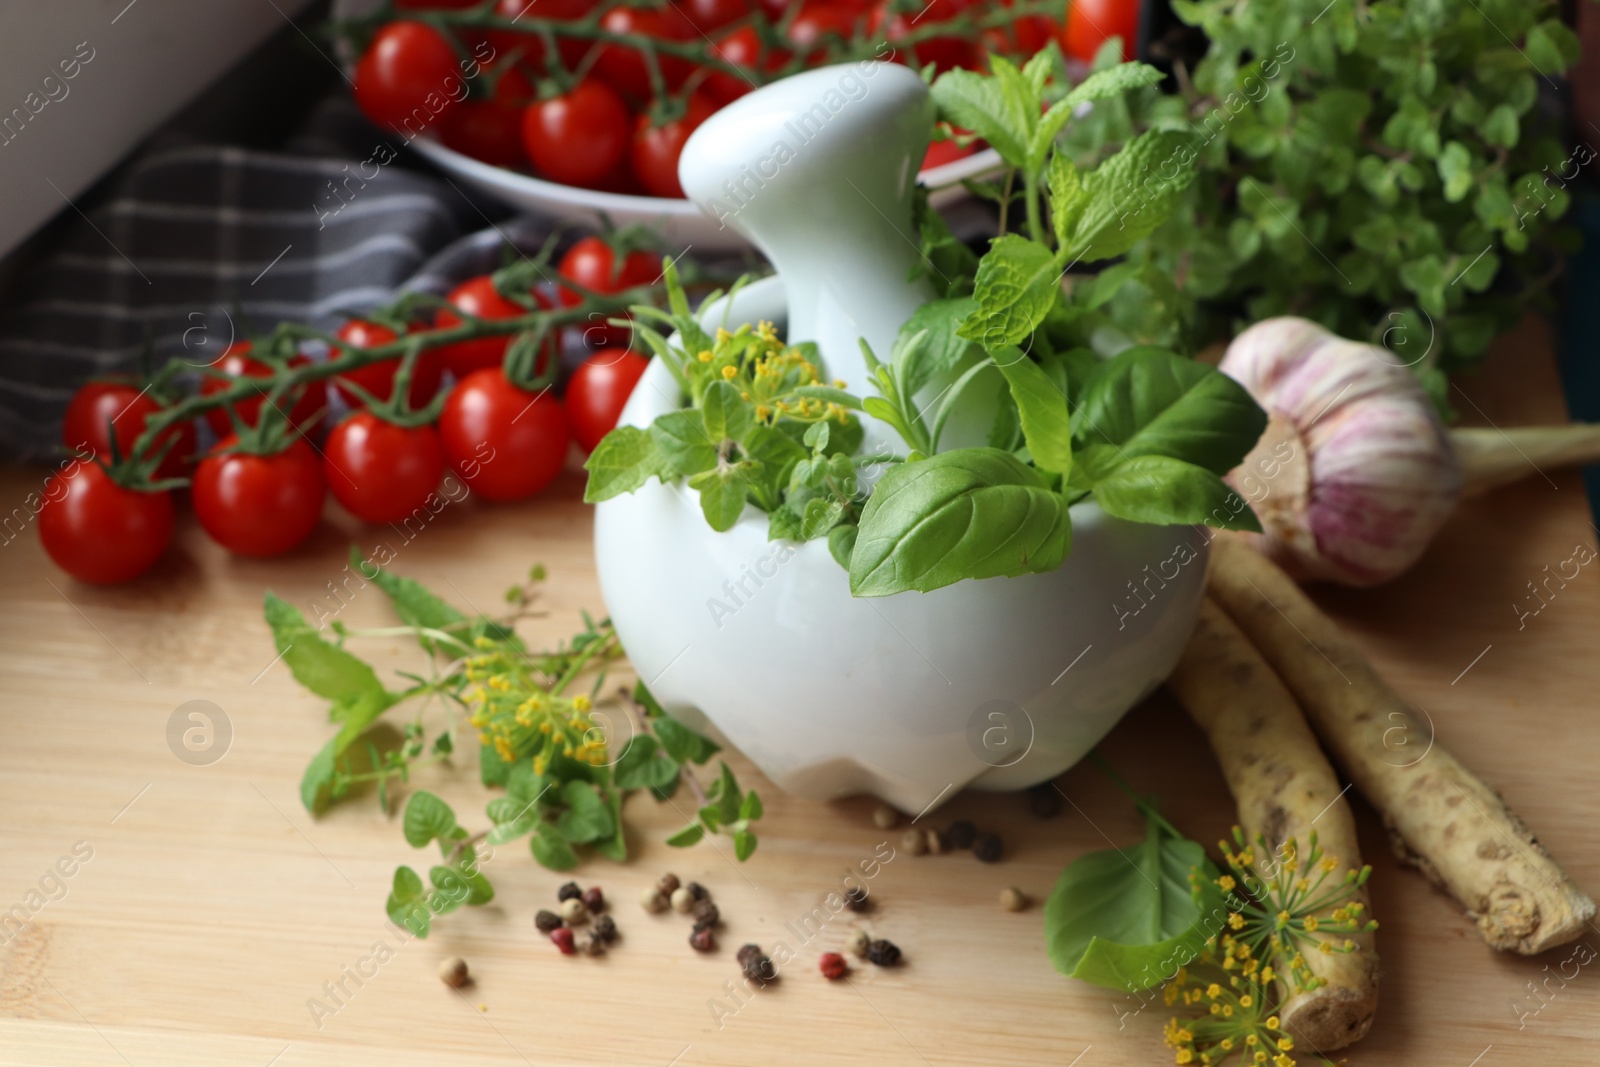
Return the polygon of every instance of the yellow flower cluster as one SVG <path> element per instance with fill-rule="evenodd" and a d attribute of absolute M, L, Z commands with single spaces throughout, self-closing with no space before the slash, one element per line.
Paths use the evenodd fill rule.
<path fill-rule="evenodd" d="M 755 405 L 756 419 L 770 426 L 780 417 L 809 422 L 833 418 L 844 424 L 850 415 L 845 407 L 824 398 L 797 394 L 801 388 L 831 385 L 842 389 L 843 381 L 826 382 L 814 357 L 799 346 L 785 345 L 770 322 L 764 321 L 753 327 L 747 324 L 731 332 L 719 327 L 711 349 L 703 349 L 695 354 L 694 361 L 705 366 L 693 373 L 734 383 L 743 399 Z"/>
<path fill-rule="evenodd" d="M 477 729 L 481 744 L 492 745 L 501 759 L 509 763 L 531 756 L 535 772 L 542 773 L 556 753 L 598 766 L 606 762 L 606 748 L 603 733 L 590 719 L 591 699 L 583 693 L 569 698 L 555 695 L 539 687 L 522 656 L 482 639 L 479 644 L 482 654 L 467 659 L 464 669 L 467 684 L 462 696 L 470 709 L 470 723 Z"/>
<path fill-rule="evenodd" d="M 1244 1064 L 1294 1067 L 1297 1061 L 1288 1054 L 1294 1049 L 1293 1040 L 1281 1031 L 1280 1018 L 1268 1008 L 1277 976 L 1271 967 L 1254 958 L 1249 946 L 1227 935 L 1210 939 L 1192 968 L 1182 968 L 1163 991 L 1167 1004 L 1204 1012 L 1188 1020 L 1171 1019 L 1164 1032 L 1165 1043 L 1175 1050 L 1175 1063 L 1209 1065 L 1225 1064 L 1236 1051 Z"/>

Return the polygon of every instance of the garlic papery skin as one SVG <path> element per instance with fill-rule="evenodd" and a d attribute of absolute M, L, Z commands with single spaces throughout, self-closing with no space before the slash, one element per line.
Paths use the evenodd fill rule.
<path fill-rule="evenodd" d="M 1253 451 L 1228 478 L 1254 508 L 1264 527 L 1257 546 L 1297 578 L 1368 587 L 1389 580 L 1413 565 L 1455 506 L 1463 488 L 1462 469 L 1446 432 L 1420 382 L 1385 349 L 1340 338 L 1314 322 L 1291 317 L 1264 320 L 1241 333 L 1229 346 L 1219 368 L 1242 384 L 1269 414 L 1269 427 Z"/>

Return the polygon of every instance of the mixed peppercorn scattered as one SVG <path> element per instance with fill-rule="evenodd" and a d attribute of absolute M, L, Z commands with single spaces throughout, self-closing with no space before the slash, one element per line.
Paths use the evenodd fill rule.
<path fill-rule="evenodd" d="M 584 890 L 573 881 L 560 886 L 557 894 L 559 911 L 540 909 L 533 918 L 536 929 L 545 934 L 563 955 L 573 955 L 579 952 L 591 956 L 604 955 L 607 947 L 619 937 L 615 921 L 608 915 L 601 914 L 605 908 L 604 894 L 598 886 Z M 592 918 L 595 922 L 583 939 L 579 940 L 575 928 L 589 923 Z"/>

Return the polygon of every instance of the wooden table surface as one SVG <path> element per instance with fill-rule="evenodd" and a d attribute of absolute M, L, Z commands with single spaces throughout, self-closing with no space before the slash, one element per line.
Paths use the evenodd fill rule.
<path fill-rule="evenodd" d="M 522 847 L 504 846 L 488 865 L 498 899 L 439 920 L 429 940 L 407 940 L 385 921 L 383 902 L 395 865 L 423 861 L 368 795 L 314 820 L 298 803 L 298 776 L 330 732 L 320 703 L 300 690 L 274 655 L 259 609 L 267 587 L 305 608 L 339 581 L 348 542 L 391 542 L 395 572 L 414 576 L 458 603 L 493 610 L 503 588 L 536 560 L 549 566 L 548 617 L 527 626 L 535 638 L 569 634 L 581 607 L 600 609 L 580 479 L 570 474 L 547 499 L 509 508 L 448 507 L 412 541 L 331 515 L 310 543 L 284 560 L 231 559 L 184 518 L 174 548 L 152 576 L 112 590 L 77 585 L 47 562 L 31 529 L 0 548 L 0 726 L 0 913 L 20 906 L 30 924 L 0 931 L 0 1063 L 67 1065 L 547 1064 L 764 1065 L 863 1062 L 888 1065 L 1073 1064 L 1094 1067 L 1167 1063 L 1160 1008 L 1059 977 L 1045 958 L 1039 909 L 1002 913 L 995 897 L 1009 883 L 1042 899 L 1067 860 L 1139 836 L 1137 816 L 1092 768 L 1077 767 L 1059 781 L 1072 803 L 1055 819 L 1036 819 L 1019 796 L 964 793 L 929 819 L 970 818 L 1003 834 L 1009 855 L 1000 865 L 898 852 L 873 882 L 875 913 L 835 918 L 804 946 L 790 931 L 854 865 L 901 834 L 876 830 L 866 798 L 825 805 L 782 796 L 736 755 L 737 771 L 767 799 L 759 852 L 739 867 L 722 844 L 673 851 L 662 843 L 681 815 L 643 795 L 628 802 L 630 862 L 591 861 L 576 876 L 611 893 L 624 939 L 607 959 L 561 958 L 530 922 L 565 878 L 537 867 Z M 1464 506 L 1413 573 L 1377 591 L 1322 590 L 1317 598 L 1353 630 L 1386 675 L 1430 714 L 1439 738 L 1506 796 L 1582 886 L 1600 891 L 1600 846 L 1591 823 L 1600 807 L 1600 573 L 1584 573 L 1520 630 L 1515 609 L 1532 581 L 1596 539 L 1578 476 L 1553 471 Z M 1390 858 L 1376 817 L 1357 800 L 1383 965 L 1381 1007 L 1369 1038 L 1345 1053 L 1354 1065 L 1595 1064 L 1600 1023 L 1600 931 L 1535 960 L 1492 954 L 1454 904 Z M 1201 737 L 1161 693 L 1131 713 L 1104 745 L 1105 755 L 1196 839 L 1213 842 L 1232 823 L 1232 805 Z M 1564 418 L 1543 324 L 1532 320 L 1498 343 L 1496 358 L 1454 398 L 1468 424 L 1554 422 Z M 689 950 L 682 916 L 647 916 L 634 901 L 667 868 L 710 886 L 726 918 L 721 951 L 704 957 Z M 168 745 L 168 719 L 189 700 L 213 701 L 232 729 L 224 757 L 206 766 L 182 762 Z M 824 982 L 814 962 L 859 924 L 899 943 L 907 964 L 891 971 L 862 966 L 849 984 Z M 800 954 L 778 985 L 740 1003 L 727 998 L 738 944 L 782 939 Z M 486 797 L 470 761 L 422 770 L 415 783 L 442 794 L 477 829 Z M 351 626 L 390 620 L 382 594 L 365 588 L 339 614 Z M 434 977 L 439 960 L 458 953 L 470 961 L 477 983 L 458 996 Z M 42 470 L 0 472 L 5 511 L 42 482 Z M 381 668 L 414 664 L 415 650 L 368 642 Z"/>

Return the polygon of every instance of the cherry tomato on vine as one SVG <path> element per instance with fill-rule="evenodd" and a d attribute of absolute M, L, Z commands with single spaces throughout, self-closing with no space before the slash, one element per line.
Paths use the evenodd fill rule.
<path fill-rule="evenodd" d="M 572 374 L 566 388 L 564 407 L 573 438 L 584 452 L 592 452 L 601 439 L 615 427 L 624 405 L 648 366 L 648 360 L 639 354 L 623 349 L 604 349 L 587 358 Z"/>
<path fill-rule="evenodd" d="M 913 30 L 947 21 L 963 13 L 971 0 L 932 0 L 921 14 L 908 15 L 891 11 L 889 2 L 885 1 L 874 8 L 870 24 L 874 35 L 895 44 Z M 940 73 L 957 68 L 975 69 L 980 65 L 981 51 L 970 41 L 958 35 L 922 40 L 911 47 L 909 56 L 897 49 L 896 61 L 920 67 L 932 62 Z"/>
<path fill-rule="evenodd" d="M 827 46 L 834 42 L 833 38 L 850 39 L 858 14 L 841 4 L 807 0 L 790 23 L 787 35 L 798 51 L 812 50 L 806 53 L 807 63 L 816 63 L 825 56 Z"/>
<path fill-rule="evenodd" d="M 529 313 L 529 309 L 503 296 L 495 286 L 491 275 L 481 275 L 465 281 L 452 290 L 446 298 L 452 306 L 470 315 L 485 319 L 515 318 Z M 432 350 L 458 381 L 477 370 L 500 367 L 513 335 L 474 339 L 440 347 Z M 542 371 L 556 355 L 558 340 L 553 330 L 537 361 L 537 369 Z M 441 328 L 458 325 L 464 320 L 449 309 L 441 309 L 436 316 L 435 325 Z M 540 292 L 535 291 L 531 294 L 539 307 L 548 309 L 554 304 Z"/>
<path fill-rule="evenodd" d="M 520 51 L 521 61 L 542 69 L 545 52 L 544 42 L 532 25 L 532 19 L 572 21 L 582 18 L 594 8 L 596 0 L 522 0 L 499 0 L 495 10 L 496 17 L 514 21 L 530 20 L 528 33 L 506 30 L 491 30 L 487 36 L 499 56 Z M 577 66 L 594 42 L 579 38 L 558 38 L 558 51 L 566 68 L 570 71 Z M 474 5 L 482 0 L 469 0 Z"/>
<path fill-rule="evenodd" d="M 54 563 L 77 579 L 96 584 L 111 584 L 130 580 L 151 569 L 170 541 L 174 523 L 171 496 L 167 491 L 145 492 L 120 486 L 103 468 L 92 462 L 80 462 L 48 481 L 38 519 L 41 542 Z"/>
<path fill-rule="evenodd" d="M 259 557 L 277 556 L 303 543 L 315 526 L 321 514 L 325 487 L 321 461 L 302 438 L 293 439 L 283 451 L 267 455 L 228 451 L 239 442 L 232 434 L 222 440 L 199 464 L 192 485 L 193 504 L 198 519 L 211 538 L 235 554 Z"/>
<path fill-rule="evenodd" d="M 647 115 L 640 115 L 637 120 L 631 150 L 631 161 L 634 174 L 650 195 L 667 198 L 683 198 L 685 194 L 678 179 L 678 164 L 684 145 L 693 131 L 715 112 L 715 105 L 698 92 L 689 96 L 684 114 L 660 126 L 652 125 Z"/>
<path fill-rule="evenodd" d="M 680 7 L 694 27 L 703 32 L 713 31 L 748 14 L 752 5 L 745 0 L 681 0 Z"/>
<path fill-rule="evenodd" d="M 592 292 L 603 294 L 613 294 L 632 287 L 652 284 L 661 277 L 660 262 L 648 253 L 630 252 L 617 264 L 615 251 L 602 238 L 591 236 L 578 241 L 563 257 L 558 269 L 561 276 Z M 626 347 L 631 339 L 632 329 L 608 325 L 604 320 L 610 316 L 597 315 L 594 324 L 584 328 L 584 341 L 593 347 Z M 561 304 L 570 307 L 582 303 L 581 294 L 563 287 L 560 291 Z"/>
<path fill-rule="evenodd" d="M 447 461 L 472 491 L 491 501 L 505 502 L 522 499 L 547 487 L 563 469 L 569 438 L 567 423 L 560 402 L 547 390 L 534 394 L 512 384 L 497 367 L 474 372 L 458 383 L 446 401 L 439 423 L 439 437 Z"/>
<path fill-rule="evenodd" d="M 334 385 L 345 402 L 354 409 L 363 404 L 358 395 L 343 384 L 350 381 L 381 401 L 393 396 L 395 377 L 401 362 L 400 357 L 367 364 L 334 379 Z M 423 408 L 436 394 L 441 384 L 445 365 L 438 349 L 423 350 L 415 363 L 407 397 L 410 408 Z M 395 341 L 398 336 L 390 327 L 356 318 L 337 330 L 337 337 L 357 349 L 369 348 Z M 330 356 L 337 357 L 340 353 L 336 349 Z"/>
<path fill-rule="evenodd" d="M 675 6 L 660 8 L 639 8 L 619 5 L 610 9 L 601 19 L 600 26 L 609 32 L 634 34 L 665 41 L 681 41 L 699 38 L 699 34 L 686 16 Z M 649 101 L 653 96 L 647 60 L 641 50 L 618 44 L 607 44 L 601 48 L 593 66 L 597 77 L 614 89 L 640 103 Z M 662 80 L 669 91 L 678 88 L 692 71 L 692 66 L 682 58 L 664 55 L 657 52 Z"/>
<path fill-rule="evenodd" d="M 746 26 L 720 37 L 713 43 L 712 50 L 716 56 L 724 61 L 750 70 L 763 69 L 768 73 L 776 72 L 790 59 L 788 53 L 777 50 L 769 51 L 763 61 L 761 38 L 753 28 Z M 703 83 L 703 89 L 716 103 L 724 105 L 751 91 L 755 87 L 750 79 L 737 76 L 728 72 L 708 68 L 710 72 Z"/>
<path fill-rule="evenodd" d="M 983 48 L 989 52 L 1016 57 L 1030 57 L 1044 48 L 1061 31 L 1058 23 L 1042 15 L 1026 15 L 1006 25 L 983 30 L 980 37 Z M 1012 6 L 1008 1 L 1005 6 Z"/>
<path fill-rule="evenodd" d="M 586 187 L 606 179 L 626 155 L 631 127 L 628 111 L 618 94 L 602 82 L 587 79 L 565 94 L 532 103 L 523 111 L 522 132 L 524 147 L 536 171 L 555 182 Z"/>
<path fill-rule="evenodd" d="M 211 369 L 228 377 L 219 377 L 209 374 L 202 380 L 200 394 L 206 396 L 224 391 L 233 384 L 228 378 L 266 378 L 276 372 L 272 366 L 250 356 L 251 341 L 239 341 L 231 345 Z M 288 414 L 293 425 L 304 432 L 313 428 L 326 406 L 326 386 L 321 380 L 305 384 L 288 395 L 293 398 Z M 260 410 L 270 387 L 262 386 L 257 395 L 235 403 L 206 411 L 206 418 L 218 438 L 234 432 L 226 408 L 231 407 L 248 427 L 257 425 Z M 290 367 L 308 366 L 312 361 L 303 354 L 296 354 L 287 362 Z"/>
<path fill-rule="evenodd" d="M 445 113 L 439 127 L 440 138 L 446 146 L 494 166 L 515 167 L 523 165 L 527 157 L 522 138 L 522 116 L 524 108 L 535 98 L 534 86 L 520 68 L 513 67 L 502 72 L 486 67 L 481 77 L 493 80 L 494 88 L 489 99 L 471 99 L 461 102 Z"/>
<path fill-rule="evenodd" d="M 1101 45 L 1114 35 L 1121 38 L 1123 60 L 1131 59 L 1137 50 L 1141 7 L 1141 0 L 1072 0 L 1060 41 L 1064 52 L 1071 57 L 1090 63 Z"/>
<path fill-rule="evenodd" d="M 102 461 L 110 461 L 112 454 L 108 423 L 115 436 L 118 454 L 123 458 L 131 458 L 131 448 L 145 427 L 147 420 L 163 408 L 144 391 L 129 383 L 109 381 L 91 381 L 78 389 L 67 406 L 62 427 L 62 442 L 68 449 L 80 453 L 87 450 Z M 171 478 L 182 474 L 192 458 L 196 447 L 196 431 L 192 421 L 184 421 L 170 427 L 159 435 L 153 447 L 158 451 L 170 442 L 174 442 L 155 472 L 157 478 Z"/>
<path fill-rule="evenodd" d="M 444 474 L 445 461 L 436 432 L 429 426 L 402 427 L 363 410 L 340 422 L 329 435 L 323 454 L 325 480 L 332 495 L 348 512 L 368 523 L 396 522 L 423 508 Z"/>
<path fill-rule="evenodd" d="M 382 26 L 355 68 L 354 94 L 360 109 L 375 123 L 385 128 L 420 129 L 432 124 L 455 103 L 460 94 L 461 75 L 455 50 L 440 32 L 421 22 L 401 21 Z"/>

